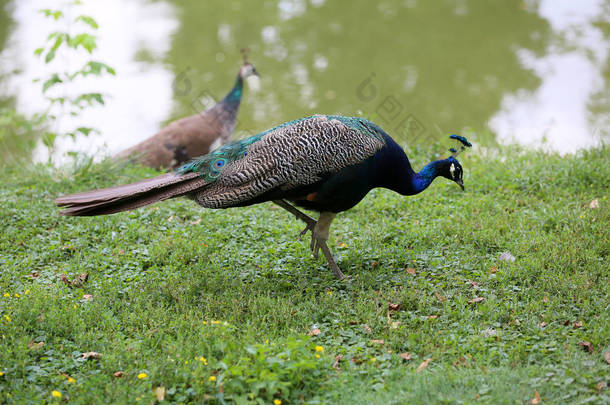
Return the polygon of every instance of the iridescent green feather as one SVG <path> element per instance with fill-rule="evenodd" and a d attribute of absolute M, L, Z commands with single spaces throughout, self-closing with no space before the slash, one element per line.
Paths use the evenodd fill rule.
<path fill-rule="evenodd" d="M 178 173 L 183 174 L 191 172 L 198 173 L 208 181 L 213 181 L 218 177 L 225 166 L 230 163 L 241 159 L 246 156 L 248 146 L 260 140 L 264 134 L 260 134 L 227 144 L 218 148 L 206 155 L 194 159 L 177 169 Z"/>

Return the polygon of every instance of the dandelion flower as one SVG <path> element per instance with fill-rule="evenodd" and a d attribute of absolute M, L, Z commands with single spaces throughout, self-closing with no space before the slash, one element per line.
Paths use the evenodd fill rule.
<path fill-rule="evenodd" d="M 24 293 L 25 295 L 26 293 L 26 295 L 30 293 L 30 290 L 28 289 L 26 289 Z"/>
<path fill-rule="evenodd" d="M 75 383 L 76 381 L 74 378 L 70 377 L 69 376 L 67 380 L 69 384 L 70 383 Z"/>
<path fill-rule="evenodd" d="M 372 364 L 373 363 L 377 361 L 378 360 L 374 357 L 372 358 L 371 359 Z"/>
<path fill-rule="evenodd" d="M 4 373 L 0 371 L 0 376 L 1 378 L 4 374 Z"/>
<path fill-rule="evenodd" d="M 321 346 L 315 346 L 315 351 L 318 352 L 324 352 L 324 348 Z"/>
<path fill-rule="evenodd" d="M 320 359 L 321 356 L 319 354 L 315 354 L 315 357 L 318 359 Z"/>
<path fill-rule="evenodd" d="M 278 399 L 274 399 L 273 403 L 275 404 L 273 405 L 280 405 L 282 404 L 282 400 Z"/>
<path fill-rule="evenodd" d="M 347 246 L 347 244 L 345 243 L 341 243 L 339 246 L 342 248 L 346 248 Z"/>
<path fill-rule="evenodd" d="M 4 315 L 4 317 L 6 320 L 6 321 L 10 323 L 11 322 L 11 318 L 7 315 Z"/>
<path fill-rule="evenodd" d="M 62 396 L 61 392 L 55 390 L 53 391 L 52 391 L 51 395 L 55 398 L 61 398 Z"/>
<path fill-rule="evenodd" d="M 208 380 L 211 382 L 215 382 L 216 381 L 216 377 L 212 375 L 213 376 L 210 376 Z"/>
<path fill-rule="evenodd" d="M 209 364 L 207 363 L 207 359 L 205 357 L 201 356 L 200 358 L 199 356 L 199 361 L 200 361 L 205 365 Z"/>
<path fill-rule="evenodd" d="M 220 321 L 214 320 L 212 321 L 211 322 L 211 323 L 217 325 L 215 324 L 220 324 Z"/>
<path fill-rule="evenodd" d="M 204 324 L 202 325 L 207 325 L 208 323 L 208 322 L 204 320 L 202 323 Z"/>
<path fill-rule="evenodd" d="M 10 293 L 4 293 L 3 296 L 6 297 L 11 297 Z"/>
<path fill-rule="evenodd" d="M 149 376 L 145 373 L 139 373 L 137 376 L 138 379 L 145 379 Z"/>
<path fill-rule="evenodd" d="M 15 292 L 14 297 L 19 298 L 20 296 L 20 294 L 16 293 Z"/>

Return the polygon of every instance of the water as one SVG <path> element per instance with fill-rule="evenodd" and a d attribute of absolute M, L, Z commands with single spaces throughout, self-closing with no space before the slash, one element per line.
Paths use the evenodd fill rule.
<path fill-rule="evenodd" d="M 501 142 L 517 142 L 567 153 L 608 140 L 610 124 L 610 2 L 601 0 L 576 1 L 442 0 L 436 1 L 400 0 L 339 2 L 327 0 L 269 0 L 261 2 L 222 0 L 195 1 L 107 0 L 103 2 L 88 0 L 76 11 L 94 16 L 100 24 L 99 50 L 94 57 L 116 68 L 118 76 L 86 82 L 87 88 L 101 88 L 108 97 L 107 106 L 89 110 L 75 122 L 64 117 L 59 125 L 68 128 L 80 123 L 99 128 L 101 136 L 59 142 L 58 159 L 68 150 L 81 150 L 100 155 L 121 150 L 148 137 L 168 121 L 200 111 L 211 100 L 220 98 L 230 89 L 240 63 L 240 47 L 250 47 L 250 59 L 261 73 L 261 80 L 246 87 L 237 129 L 238 136 L 259 132 L 284 121 L 317 113 L 356 115 L 360 113 L 373 119 L 402 143 L 431 142 L 452 133 L 463 133 L 474 138 L 493 137 Z M 44 76 L 45 68 L 31 53 L 54 27 L 35 11 L 50 3 L 42 0 L 10 0 L 0 12 L 0 98 L 7 99 L 23 112 L 31 113 L 45 109 L 38 84 L 32 83 L 33 78 Z M 46 148 L 39 147 L 33 154 L 35 159 L 45 159 Z M 57 61 L 77 65 L 79 60 Z"/>

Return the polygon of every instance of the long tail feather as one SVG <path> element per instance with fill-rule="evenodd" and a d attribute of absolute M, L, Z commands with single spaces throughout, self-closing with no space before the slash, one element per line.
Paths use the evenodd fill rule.
<path fill-rule="evenodd" d="M 207 181 L 196 173 L 179 174 L 175 173 L 168 173 L 157 177 L 125 185 L 59 197 L 55 201 L 58 206 L 66 208 L 60 214 L 71 216 L 86 216 L 105 215 L 134 209 L 167 199 L 184 195 L 206 185 Z"/>

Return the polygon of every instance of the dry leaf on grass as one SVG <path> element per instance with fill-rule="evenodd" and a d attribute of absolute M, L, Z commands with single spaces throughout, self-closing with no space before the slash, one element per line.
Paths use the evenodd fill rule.
<path fill-rule="evenodd" d="M 32 350 L 38 350 L 42 348 L 42 345 L 43 347 L 45 343 L 43 341 L 39 342 L 30 341 L 28 344 L 28 348 Z"/>
<path fill-rule="evenodd" d="M 468 303 L 471 304 L 479 303 L 484 301 L 486 299 L 483 297 L 476 297 L 468 301 Z"/>
<path fill-rule="evenodd" d="M 119 378 L 123 377 L 124 373 L 123 371 L 116 371 L 113 375 L 115 378 Z"/>
<path fill-rule="evenodd" d="M 473 287 L 478 287 L 479 285 L 479 283 L 469 279 L 469 280 L 466 281 Z"/>
<path fill-rule="evenodd" d="M 370 333 L 371 331 L 372 333 L 372 329 L 368 326 L 370 325 L 364 324 L 362 325 L 366 332 Z"/>
<path fill-rule="evenodd" d="M 582 347 L 583 349 L 584 350 L 591 354 L 593 353 L 593 348 L 591 343 L 586 341 L 580 341 L 582 342 L 578 342 L 578 345 Z"/>
<path fill-rule="evenodd" d="M 610 351 L 608 351 L 604 353 L 604 358 L 606 362 L 606 363 L 610 364 Z"/>
<path fill-rule="evenodd" d="M 438 318 L 438 315 L 430 315 L 425 317 L 427 319 L 434 319 Z"/>
<path fill-rule="evenodd" d="M 592 209 L 598 209 L 599 207 L 599 199 L 597 198 L 593 200 L 589 203 L 589 208 Z"/>
<path fill-rule="evenodd" d="M 541 401 L 541 399 L 537 391 L 535 389 L 534 393 L 534 397 L 530 402 L 530 404 L 535 405 L 540 403 Z"/>
<path fill-rule="evenodd" d="M 416 269 L 414 268 L 410 268 L 410 267 L 406 269 L 406 271 L 408 274 L 415 275 L 416 273 Z"/>
<path fill-rule="evenodd" d="M 399 311 L 401 307 L 401 304 L 397 304 L 389 303 L 388 306 L 389 311 Z"/>
<path fill-rule="evenodd" d="M 577 321 L 579 322 L 573 322 L 572 327 L 573 325 L 573 328 L 577 329 L 582 327 L 583 326 L 583 322 L 581 321 Z"/>
<path fill-rule="evenodd" d="M 375 344 L 384 345 L 385 341 L 382 339 L 374 339 L 369 341 L 371 342 L 369 343 Z"/>
<path fill-rule="evenodd" d="M 601 391 L 605 386 L 605 382 L 602 381 L 597 384 L 596 388 L 598 392 L 602 392 Z"/>
<path fill-rule="evenodd" d="M 103 356 L 100 353 L 91 351 L 92 352 L 85 352 L 81 354 L 81 357 L 85 359 L 99 359 Z"/>
<path fill-rule="evenodd" d="M 75 288 L 79 288 L 81 287 L 85 284 L 88 279 L 89 275 L 86 273 L 80 273 L 74 280 L 70 281 L 64 273 L 59 276 L 61 281 L 65 284 L 70 288 L 77 287 Z"/>
<path fill-rule="evenodd" d="M 412 357 L 409 352 L 404 352 L 399 354 L 399 357 L 407 361 L 412 359 Z"/>
<path fill-rule="evenodd" d="M 434 293 L 436 297 L 440 302 L 444 302 L 446 301 L 446 297 L 442 296 L 441 294 L 436 291 Z"/>
<path fill-rule="evenodd" d="M 395 321 L 391 322 L 391 325 L 390 325 L 392 329 L 396 329 L 400 326 L 401 322 L 399 321 Z"/>
<path fill-rule="evenodd" d="M 92 299 L 94 297 L 90 294 L 84 294 L 83 296 L 83 300 L 87 301 Z"/>
<path fill-rule="evenodd" d="M 547 324 L 547 323 L 543 321 L 544 322 L 540 322 L 539 326 L 542 328 L 544 328 Z"/>
<path fill-rule="evenodd" d="M 311 330 L 307 333 L 307 335 L 312 336 L 316 336 L 320 334 L 321 333 L 320 329 L 316 328 Z"/>
<path fill-rule="evenodd" d="M 432 360 L 432 358 L 428 358 L 420 364 L 416 370 L 418 373 L 425 369 L 429 364 Z"/>
<path fill-rule="evenodd" d="M 497 268 L 493 266 L 491 266 L 490 269 L 490 273 L 495 274 L 497 272 Z"/>
<path fill-rule="evenodd" d="M 166 391 L 165 387 L 161 386 L 154 388 L 153 391 L 157 400 L 159 401 L 163 401 L 165 399 L 165 395 Z"/>
<path fill-rule="evenodd" d="M 342 360 L 344 356 L 342 355 L 337 355 L 333 364 L 332 367 L 339 371 L 341 370 L 341 367 L 339 365 L 340 361 Z"/>

